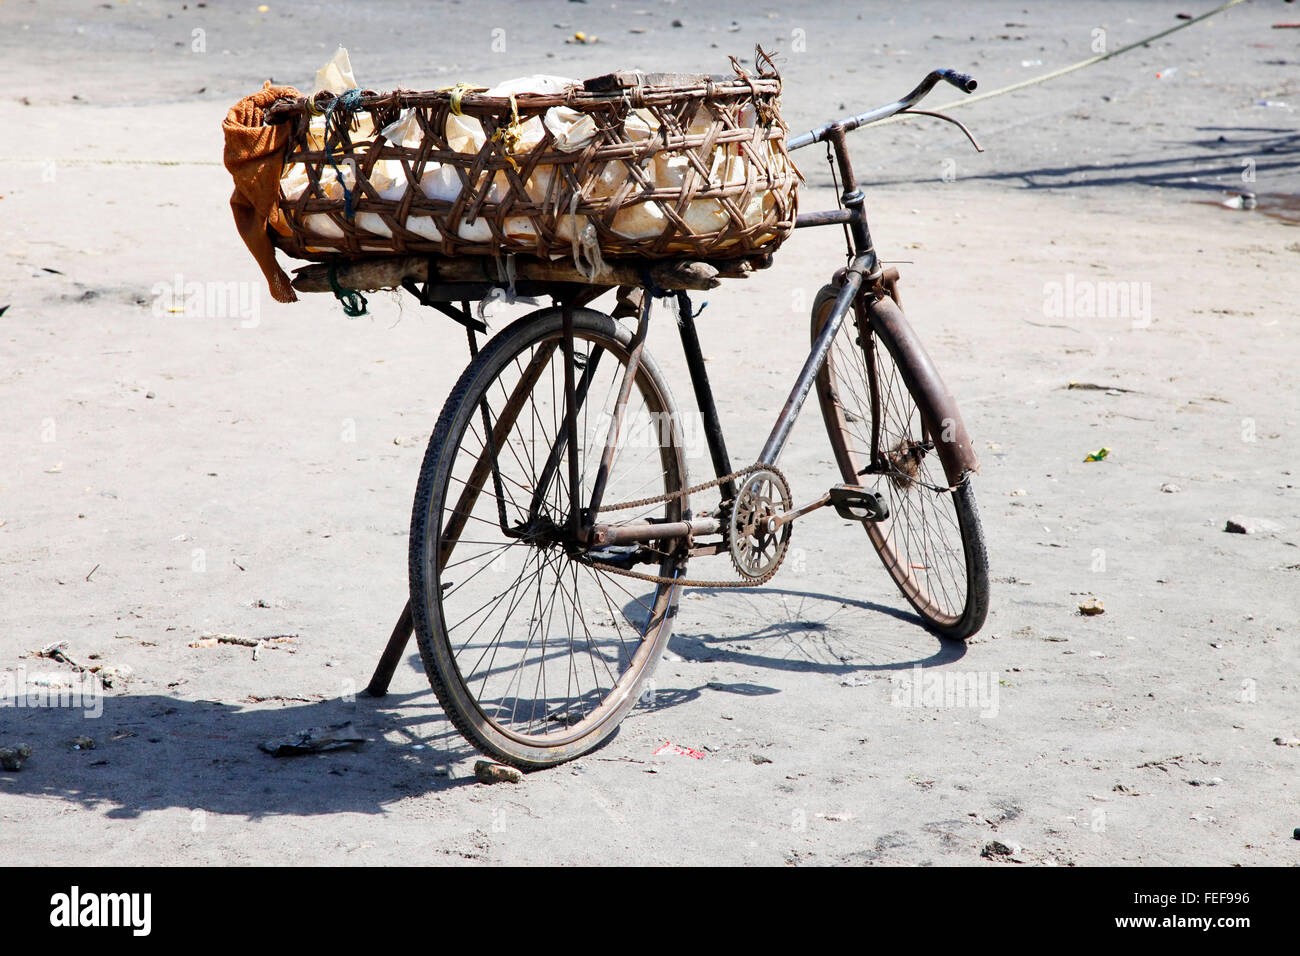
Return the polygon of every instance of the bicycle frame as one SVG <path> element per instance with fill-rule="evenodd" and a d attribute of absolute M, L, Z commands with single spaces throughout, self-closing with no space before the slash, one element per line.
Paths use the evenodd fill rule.
<path fill-rule="evenodd" d="M 874 347 L 873 335 L 891 341 L 899 372 L 913 392 L 928 397 L 922 415 L 928 431 L 941 430 L 934 448 L 953 488 L 979 467 L 956 406 L 920 342 L 897 307 L 897 271 L 882 269 L 871 239 L 864 208 L 865 198 L 857 183 L 845 142 L 847 132 L 895 114 L 916 111 L 911 108 L 942 79 L 967 92 L 975 90 L 975 80 L 951 70 L 934 70 L 906 98 L 838 121 L 789 139 L 786 149 L 795 150 L 820 142 L 829 143 L 844 186 L 839 209 L 799 214 L 794 228 L 845 224 L 849 233 L 849 265 L 833 277 L 840 289 L 827 321 L 820 332 L 765 443 L 757 463 L 774 465 L 825 362 L 835 336 L 852 309 L 866 349 Z M 652 298 L 647 290 L 593 494 L 587 502 L 577 501 L 577 415 L 601 352 L 597 348 L 585 357 L 580 380 L 573 336 L 573 311 L 600 293 L 594 289 L 571 288 L 556 296 L 563 313 L 565 436 L 554 445 L 533 498 L 532 521 L 567 449 L 569 462 L 570 511 L 563 532 L 572 546 L 601 547 L 615 544 L 687 539 L 692 555 L 717 554 L 722 546 L 715 544 L 694 545 L 694 535 L 719 533 L 721 524 L 714 518 L 688 520 L 624 526 L 596 524 L 632 383 L 636 377 L 649 322 Z M 677 293 L 679 332 L 717 479 L 733 473 L 686 292 Z M 413 628 L 411 604 L 407 601 L 366 690 L 373 697 L 384 697 Z M 517 410 L 513 396 L 496 423 L 483 408 L 483 425 L 491 441 L 477 467 L 480 485 L 489 470 L 496 484 L 495 445 L 498 431 L 503 439 Z M 472 320 L 467 301 L 458 310 L 405 283 L 422 302 L 435 306 L 467 327 L 472 354 L 482 325 Z M 878 388 L 872 375 L 873 446 L 877 446 Z M 723 498 L 735 498 L 735 482 L 720 482 Z M 517 388 L 520 399 L 527 390 L 530 368 Z M 925 113 L 954 123 L 974 141 L 963 125 L 941 114 Z M 514 538 L 522 530 L 507 528 L 501 515 L 502 531 Z M 873 447 L 871 470 L 879 465 L 879 447 Z"/>
<path fill-rule="evenodd" d="M 935 70 L 907 96 L 891 104 L 834 122 L 791 139 L 787 148 L 795 150 L 823 141 L 830 145 L 843 187 L 840 209 L 798 214 L 795 229 L 831 225 L 847 225 L 850 263 L 834 277 L 839 291 L 827 321 L 817 336 L 758 457 L 758 465 L 775 465 L 845 320 L 852 310 L 866 341 L 868 329 L 901 345 L 899 370 L 904 379 L 934 398 L 933 408 L 924 409 L 928 431 L 950 482 L 954 485 L 979 468 L 959 412 L 935 368 L 894 302 L 896 270 L 883 271 L 873 245 L 865 212 L 865 195 L 858 186 L 846 142 L 846 134 L 861 126 L 908 110 L 943 79 L 968 93 L 976 87 L 974 79 L 951 70 Z M 714 518 L 626 527 L 595 525 L 606 483 L 598 478 L 591 497 L 580 510 L 577 502 L 571 503 L 571 529 L 579 541 L 599 547 L 718 533 L 720 524 Z M 732 471 L 687 295 L 678 292 L 680 334 L 716 476 L 719 480 Z M 599 473 L 601 479 L 608 474 L 627 398 L 648 327 L 651 296 L 645 296 L 631 355 Z M 570 391 L 565 395 L 569 421 L 575 421 L 580 399 Z M 878 446 L 873 448 L 869 472 L 883 469 Z M 735 497 L 734 481 L 720 486 L 724 498 Z M 872 377 L 873 409 L 878 403 L 877 385 Z"/>

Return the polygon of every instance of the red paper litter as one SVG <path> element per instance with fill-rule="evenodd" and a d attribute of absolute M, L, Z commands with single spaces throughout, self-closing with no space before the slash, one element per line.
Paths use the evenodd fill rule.
<path fill-rule="evenodd" d="M 704 754 L 691 748 L 673 744 L 667 741 L 652 754 L 656 756 L 666 753 L 671 753 L 679 755 L 691 757 L 695 759 L 703 759 Z"/>

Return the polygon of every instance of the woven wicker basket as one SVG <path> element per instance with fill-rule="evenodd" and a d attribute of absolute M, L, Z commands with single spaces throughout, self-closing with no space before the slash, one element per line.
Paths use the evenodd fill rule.
<path fill-rule="evenodd" d="M 289 228 L 275 243 L 293 257 L 319 260 L 397 254 L 583 256 L 730 260 L 770 254 L 793 230 L 799 174 L 785 149 L 786 128 L 779 114 L 780 78 L 764 56 L 762 72 L 752 76 L 735 63 L 735 77 L 612 74 L 557 93 L 493 97 L 459 88 L 430 92 L 359 93 L 281 101 L 267 111 L 268 122 L 292 122 L 294 133 L 284 162 L 300 182 L 296 196 L 282 188 L 281 203 Z M 577 146 L 553 133 L 554 108 L 583 123 L 588 135 Z M 399 122 L 410 135 L 392 140 L 376 132 Z"/>

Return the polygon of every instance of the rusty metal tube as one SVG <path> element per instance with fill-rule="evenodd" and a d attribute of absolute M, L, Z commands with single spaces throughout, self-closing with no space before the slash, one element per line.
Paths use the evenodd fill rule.
<path fill-rule="evenodd" d="M 624 544 L 642 543 L 650 541 L 683 538 L 688 536 L 714 534 L 722 530 L 717 518 L 702 518 L 689 521 L 638 524 L 630 525 L 597 525 L 593 527 L 590 537 L 591 546 L 596 548 Z"/>

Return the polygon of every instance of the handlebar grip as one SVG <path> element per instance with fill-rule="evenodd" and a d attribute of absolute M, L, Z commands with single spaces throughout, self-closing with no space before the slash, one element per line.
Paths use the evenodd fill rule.
<path fill-rule="evenodd" d="M 943 77 L 946 81 L 967 93 L 973 92 L 978 86 L 977 81 L 969 75 L 951 70 L 944 70 Z"/>

